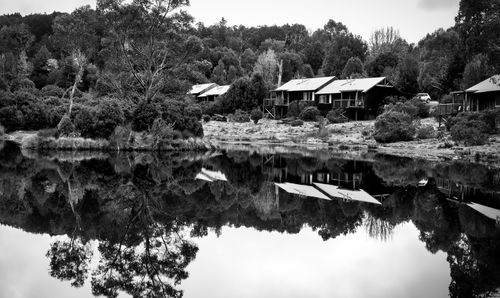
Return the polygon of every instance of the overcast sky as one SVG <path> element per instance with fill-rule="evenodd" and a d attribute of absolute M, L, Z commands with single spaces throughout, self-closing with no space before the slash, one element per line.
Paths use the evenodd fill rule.
<path fill-rule="evenodd" d="M 392 26 L 400 30 L 401 35 L 409 42 L 417 42 L 427 34 L 432 32 L 441 27 L 448 28 L 454 24 L 454 18 L 458 11 L 459 0 L 359 0 L 300 0 L 257 0 L 247 1 L 225 0 L 190 0 L 192 6 L 188 9 L 195 18 L 196 22 L 200 21 L 208 25 L 218 22 L 223 17 L 227 20 L 229 25 L 242 25 L 249 26 L 301 23 L 312 31 L 323 26 L 330 19 L 344 23 L 350 31 L 368 40 L 373 30 L 382 27 Z M 71 12 L 74 8 L 84 5 L 89 4 L 95 7 L 95 0 L 0 0 L 0 14 L 18 12 L 25 14 L 40 12 L 64 11 Z"/>

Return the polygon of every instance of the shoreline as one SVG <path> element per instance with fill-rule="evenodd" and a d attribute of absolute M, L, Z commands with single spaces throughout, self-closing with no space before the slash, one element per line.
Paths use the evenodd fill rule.
<path fill-rule="evenodd" d="M 319 128 L 317 122 L 305 122 L 303 126 L 293 127 L 288 124 L 280 124 L 280 121 L 264 119 L 257 124 L 252 123 L 214 122 L 203 123 L 205 134 L 204 138 L 193 138 L 176 142 L 173 146 L 160 150 L 146 147 L 134 148 L 114 148 L 109 145 L 99 148 L 68 147 L 38 148 L 42 150 L 70 151 L 147 152 L 205 151 L 228 150 L 249 150 L 260 154 L 283 153 L 299 153 L 338 155 L 356 158 L 361 158 L 366 155 L 378 154 L 432 161 L 445 161 L 454 160 L 484 164 L 493 167 L 500 167 L 500 135 L 493 136 L 488 144 L 481 146 L 467 147 L 453 145 L 446 149 L 445 143 L 451 144 L 448 133 L 441 139 L 436 138 L 384 144 L 378 143 L 371 137 L 374 121 L 364 121 L 325 125 L 327 133 L 323 138 L 317 137 Z M 3 140 L 14 142 L 21 146 L 26 139 L 35 136 L 37 132 L 19 131 L 4 135 Z M 437 126 L 437 122 L 433 118 L 421 119 L 422 124 Z M 98 142 L 89 138 L 88 142 Z M 70 141 L 76 138 L 65 138 Z"/>

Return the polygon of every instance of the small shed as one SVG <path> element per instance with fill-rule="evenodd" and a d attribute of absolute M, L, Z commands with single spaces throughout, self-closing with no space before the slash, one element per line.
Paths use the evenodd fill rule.
<path fill-rule="evenodd" d="M 496 108 L 500 108 L 500 73 L 499 75 L 495 75 L 465 90 L 465 111 L 480 111 L 488 109 Z"/>
<path fill-rule="evenodd" d="M 201 94 L 208 91 L 209 90 L 218 86 L 217 84 L 213 83 L 207 83 L 205 84 L 201 84 L 193 85 L 191 89 L 188 93 L 190 95 L 197 97 Z"/>
<path fill-rule="evenodd" d="M 217 86 L 199 95 L 198 98 L 201 101 L 213 101 L 223 95 L 229 90 L 230 86 L 231 85 L 225 85 L 221 86 Z"/>

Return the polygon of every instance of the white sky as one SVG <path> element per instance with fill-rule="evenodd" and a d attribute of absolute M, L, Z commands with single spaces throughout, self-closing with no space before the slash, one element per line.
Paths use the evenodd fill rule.
<path fill-rule="evenodd" d="M 188 10 L 195 18 L 196 22 L 200 21 L 208 25 L 216 23 L 223 17 L 227 20 L 229 25 L 237 25 L 242 24 L 246 26 L 271 25 L 277 25 L 297 23 L 303 24 L 312 31 L 323 26 L 330 19 L 344 23 L 350 31 L 368 40 L 373 30 L 383 27 L 392 26 L 400 30 L 401 35 L 409 42 L 417 42 L 427 34 L 432 32 L 441 27 L 448 28 L 454 24 L 454 18 L 458 11 L 459 0 L 348 0 L 311 0 L 307 1 L 291 0 L 259 0 L 247 1 L 225 0 L 191 0 L 191 6 Z M 0 0 L 0 14 L 18 12 L 25 14 L 41 12 L 64 11 L 69 12 L 77 7 L 88 4 L 95 6 L 95 0 Z"/>

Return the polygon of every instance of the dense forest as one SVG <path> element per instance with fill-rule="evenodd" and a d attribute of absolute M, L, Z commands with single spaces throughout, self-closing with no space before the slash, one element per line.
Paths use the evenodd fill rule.
<path fill-rule="evenodd" d="M 156 120 L 171 124 L 178 137 L 199 136 L 204 134 L 199 120 L 209 107 L 198 105 L 185 95 L 192 84 L 210 82 L 233 85 L 221 101 L 225 111 L 234 112 L 238 107 L 249 110 L 258 105 L 271 89 L 293 78 L 333 75 L 342 78 L 385 76 L 403 93 L 427 92 L 437 100 L 452 91 L 466 88 L 500 71 L 500 2 L 496 0 L 461 0 L 455 26 L 430 33 L 416 44 L 410 44 L 401 37 L 397 28 L 376 28 L 368 42 L 352 32 L 342 23 L 330 19 L 323 28 L 312 32 L 300 24 L 251 27 L 227 25 L 225 20 L 209 26 L 197 22 L 182 9 L 190 2 L 185 0 L 139 1 L 97 0 L 96 10 L 86 5 L 70 13 L 34 14 L 25 16 L 14 14 L 0 16 L 0 122 L 7 131 L 22 129 L 34 130 L 59 126 L 60 132 L 96 138 L 110 138 L 118 125 L 137 131 L 148 131 Z"/>

